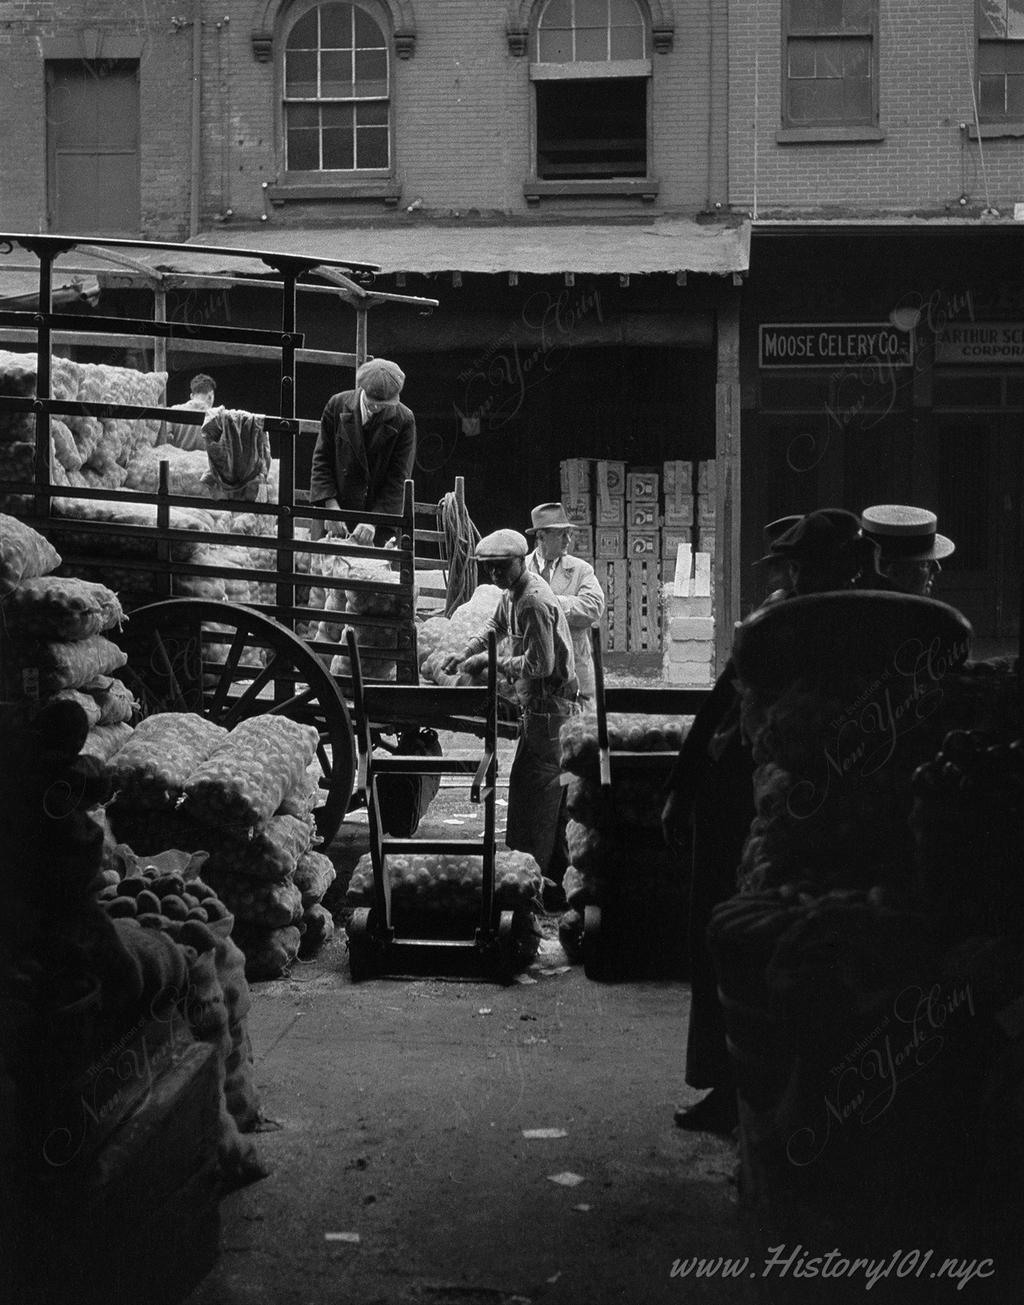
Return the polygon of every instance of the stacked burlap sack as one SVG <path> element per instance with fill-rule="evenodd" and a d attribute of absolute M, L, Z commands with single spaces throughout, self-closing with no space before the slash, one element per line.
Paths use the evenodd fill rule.
<path fill-rule="evenodd" d="M 30 1149 L 24 1165 L 65 1168 L 91 1153 L 122 1093 L 138 1083 L 139 1065 L 163 1061 L 168 1048 L 197 1039 L 211 1041 L 214 1015 L 222 1088 L 218 1153 L 222 1180 L 232 1186 L 263 1174 L 252 1145 L 238 1131 L 253 1129 L 258 1115 L 246 1021 L 249 1003 L 240 954 L 229 939 L 230 917 L 211 889 L 194 878 L 139 865 L 124 848 L 109 856 L 98 815 L 111 795 L 111 782 L 99 760 L 79 754 L 89 726 L 83 709 L 74 701 L 62 700 L 41 706 L 28 702 L 5 705 L 2 724 L 4 747 L 0 755 L 0 844 L 6 907 L 0 927 L 0 942 L 5 958 L 5 1031 L 19 1052 L 11 1061 L 29 1071 L 11 1108 Z M 67 1127 L 84 1100 L 94 1107 L 86 1135 Z M 214 972 L 201 958 L 209 951 L 216 961 Z"/>
<path fill-rule="evenodd" d="M 412 853 L 388 857 L 387 864 L 391 888 L 392 919 L 397 930 L 404 936 L 434 938 L 471 937 L 474 923 L 479 921 L 481 907 L 483 856 Z M 510 910 L 515 913 L 513 932 L 516 965 L 526 965 L 537 955 L 541 934 L 538 916 L 543 910 L 541 890 L 543 880 L 537 862 L 528 853 L 499 849 L 495 857 L 495 898 L 499 911 Z M 373 866 L 369 852 L 359 859 L 349 882 L 344 904 L 349 908 L 370 907 L 373 903 Z"/>
<path fill-rule="evenodd" d="M 117 595 L 103 584 L 52 574 L 61 561 L 59 553 L 37 532 L 11 516 L 0 514 L 0 602 L 3 620 L 0 648 L 3 666 L 3 693 L 10 699 L 60 700 L 76 703 L 85 714 L 90 729 L 103 731 L 85 750 L 90 753 L 113 737 L 124 742 L 137 706 L 131 692 L 111 674 L 126 663 L 125 654 L 106 634 L 123 623 L 124 615 Z"/>
<path fill-rule="evenodd" d="M 127 480 L 127 469 L 135 457 L 157 441 L 161 423 L 156 419 L 99 418 L 85 415 L 68 414 L 50 421 L 51 480 L 54 485 L 99 488 L 121 488 Z M 164 403 L 167 373 L 144 373 L 130 368 L 51 359 L 51 396 L 58 400 L 156 407 Z M 37 421 L 33 412 L 0 414 L 0 478 L 32 481 Z M 29 399 L 36 397 L 37 355 L 0 351 L 0 395 Z M 29 506 L 20 495 L 4 504 L 10 511 Z"/>
<path fill-rule="evenodd" d="M 275 715 L 252 717 L 229 730 L 192 713 L 160 713 L 143 719 L 127 745 L 112 758 L 108 770 L 117 794 L 107 813 L 115 837 L 143 856 L 173 848 L 209 853 L 202 874 L 235 918 L 233 936 L 245 954 L 249 978 L 270 978 L 285 972 L 299 952 L 303 932 L 310 933 L 309 946 L 329 940 L 334 926 L 319 903 L 334 877 L 333 864 L 314 849 L 315 831 L 312 810 L 317 797 L 316 730 Z"/>
<path fill-rule="evenodd" d="M 568 909 L 562 917 L 558 932 L 569 956 L 578 956 L 586 906 L 603 907 L 602 937 L 605 950 L 619 948 L 618 965 L 624 972 L 641 967 L 648 973 L 677 974 L 682 968 L 690 862 L 679 848 L 666 848 L 661 829 L 662 789 L 692 719 L 622 713 L 608 716 L 612 785 L 610 792 L 600 787 L 597 716 L 571 717 L 560 731 L 561 767 L 568 777 L 566 789 L 568 865 L 563 881 Z M 615 752 L 657 753 L 664 763 L 651 769 L 631 769 L 625 758 L 616 763 Z"/>
<path fill-rule="evenodd" d="M 440 615 L 430 617 L 419 626 L 417 632 L 417 651 L 420 675 L 423 680 L 446 686 L 472 683 L 475 679 L 469 675 L 449 676 L 441 669 L 448 656 L 461 654 L 466 645 L 485 631 L 496 610 L 502 591 L 495 585 L 483 584 L 478 586 L 468 601 L 454 610 L 450 617 Z M 483 682 L 483 675 L 475 677 L 477 682 Z"/>
<path fill-rule="evenodd" d="M 340 646 L 331 660 L 331 674 L 343 676 L 352 675 L 347 650 L 347 615 L 403 618 L 410 627 L 414 618 L 411 602 L 399 591 L 400 576 L 391 563 L 378 559 L 314 553 L 311 558 L 313 575 L 341 580 L 349 580 L 393 588 L 393 593 L 312 585 L 309 605 L 321 608 L 325 613 L 312 637 L 317 640 Z M 362 626 L 355 624 L 354 628 L 361 651 L 360 658 L 364 678 L 379 681 L 395 681 L 397 665 L 392 653 L 410 638 L 409 634 L 394 627 Z"/>

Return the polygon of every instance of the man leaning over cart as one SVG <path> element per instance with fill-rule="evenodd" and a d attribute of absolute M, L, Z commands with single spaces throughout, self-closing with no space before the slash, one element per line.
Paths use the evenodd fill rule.
<path fill-rule="evenodd" d="M 548 583 L 526 566 L 527 539 L 515 530 L 503 529 L 483 537 L 474 550 L 479 564 L 503 592 L 487 630 L 469 642 L 461 654 L 452 654 L 442 668 L 449 675 L 462 670 L 477 674 L 486 664 L 487 633 L 493 628 L 499 642 L 507 637 L 512 653 L 499 661 L 498 672 L 512 682 L 521 711 L 519 738 L 510 774 L 506 843 L 511 849 L 531 853 L 546 877 L 559 885 L 567 866 L 564 837 L 564 790 L 560 783 L 559 732 L 566 719 L 581 712 L 572 641 L 566 616 Z M 555 895 L 549 889 L 547 905 L 553 907 Z"/>
<path fill-rule="evenodd" d="M 572 640 L 581 700 L 586 703 L 594 694 L 594 673 L 590 631 L 599 621 L 605 609 L 605 596 L 592 565 L 570 553 L 574 527 L 560 502 L 539 504 L 531 513 L 532 524 L 525 533 L 535 535 L 537 547 L 526 558 L 527 569 L 538 573 L 550 586 L 566 616 Z"/>
<path fill-rule="evenodd" d="M 321 418 L 321 428 L 311 461 L 310 504 L 334 509 L 399 514 L 402 510 L 405 481 L 412 476 L 416 447 L 415 416 L 399 399 L 406 377 L 398 364 L 386 359 L 370 359 L 357 369 L 354 390 L 340 392 L 329 398 Z M 375 530 L 367 523 L 358 524 L 351 532 L 352 543 L 383 546 L 391 530 Z M 329 522 L 328 533 L 346 538 L 350 532 L 342 521 Z"/>

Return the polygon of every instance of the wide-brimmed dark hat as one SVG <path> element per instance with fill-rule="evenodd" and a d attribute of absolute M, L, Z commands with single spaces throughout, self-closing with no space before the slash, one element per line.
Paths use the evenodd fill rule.
<path fill-rule="evenodd" d="M 565 510 L 561 502 L 554 502 L 541 504 L 531 510 L 532 523 L 525 533 L 530 534 L 542 529 L 573 529 L 573 523 L 568 520 Z"/>
<path fill-rule="evenodd" d="M 768 562 L 786 560 L 784 555 L 780 555 L 775 549 L 776 541 L 796 525 L 803 518 L 798 514 L 781 517 L 765 525 L 762 530 L 764 554 L 754 562 L 755 566 Z"/>
<path fill-rule="evenodd" d="M 956 551 L 953 541 L 937 532 L 937 515 L 929 510 L 906 505 L 887 504 L 867 507 L 861 515 L 862 532 L 880 546 L 882 565 L 902 560 L 911 561 L 940 560 Z"/>
<path fill-rule="evenodd" d="M 843 509 L 826 508 L 814 511 L 800 518 L 794 525 L 777 537 L 771 547 L 771 556 L 802 560 L 826 560 L 858 537 L 861 532 L 860 521 L 856 515 Z"/>
<path fill-rule="evenodd" d="M 509 529 L 501 529 L 485 536 L 476 544 L 475 555 L 478 561 L 501 560 L 517 557 L 525 557 L 529 550 L 528 540 L 519 532 Z"/>

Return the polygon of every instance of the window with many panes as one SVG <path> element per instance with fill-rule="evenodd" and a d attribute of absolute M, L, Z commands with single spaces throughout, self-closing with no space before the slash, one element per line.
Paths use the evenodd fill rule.
<path fill-rule="evenodd" d="M 875 16 L 877 0 L 784 0 L 784 36 L 783 119 L 788 128 L 849 127 L 875 124 L 877 116 L 877 45 Z"/>
<path fill-rule="evenodd" d="M 981 119 L 987 122 L 1009 121 L 1024 122 L 1024 0 L 978 0 L 978 109 Z"/>
<path fill-rule="evenodd" d="M 283 71 L 285 168 L 288 173 L 340 173 L 389 168 L 389 48 L 385 34 L 373 14 L 358 4 L 324 3 L 297 7 L 285 41 Z"/>
<path fill-rule="evenodd" d="M 649 25 L 636 0 L 548 0 L 539 10 L 533 34 L 531 73 L 536 99 L 536 176 L 546 180 L 592 180 L 645 177 L 648 166 L 648 84 L 651 74 Z"/>

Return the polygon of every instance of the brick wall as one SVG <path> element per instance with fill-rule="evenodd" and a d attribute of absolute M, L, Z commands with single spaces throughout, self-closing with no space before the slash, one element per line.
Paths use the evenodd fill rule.
<path fill-rule="evenodd" d="M 737 0 L 730 8 L 730 197 L 733 206 L 748 210 L 756 204 L 758 215 L 835 207 L 847 213 L 909 210 L 961 215 L 960 196 L 965 193 L 971 209 L 991 204 L 1005 209 L 1024 197 L 1024 142 L 1016 138 L 983 140 L 985 183 L 978 144 L 958 124 L 973 122 L 970 67 L 975 47 L 974 0 L 930 0 L 925 17 L 917 0 L 881 0 L 879 7 L 879 111 L 884 140 L 834 143 L 778 143 L 775 135 L 781 124 L 782 27 L 779 0 Z"/>
<path fill-rule="evenodd" d="M 394 170 L 402 191 L 398 214 L 419 197 L 424 216 L 476 210 L 483 214 L 530 214 L 522 184 L 532 174 L 530 56 L 510 54 L 506 34 L 509 6 L 502 0 L 415 0 L 416 46 L 411 59 L 392 59 Z M 0 113 L 6 126 L 0 136 L 0 224 L 10 229 L 46 229 L 45 39 L 83 39 L 83 49 L 103 52 L 104 39 L 137 37 L 140 51 L 142 229 L 147 237 L 173 239 L 189 234 L 193 3 L 140 5 L 130 0 L 84 0 L 74 6 L 0 1 L 0 51 L 6 74 L 0 85 Z M 284 4 L 202 0 L 202 169 L 200 227 L 209 230 L 230 208 L 235 224 L 258 224 L 266 212 L 274 225 L 393 218 L 380 201 L 350 199 L 270 208 L 263 186 L 281 179 L 276 63 L 256 61 L 250 40 L 253 29 L 279 22 Z M 692 212 L 725 200 L 727 0 L 713 0 L 711 18 L 707 0 L 674 0 L 675 42 L 670 53 L 653 52 L 651 171 L 660 180 L 659 210 Z M 589 200 L 556 203 L 556 212 L 584 218 L 603 212 L 651 214 L 639 199 Z M 553 210 L 550 201 L 542 201 L 541 216 Z"/>

